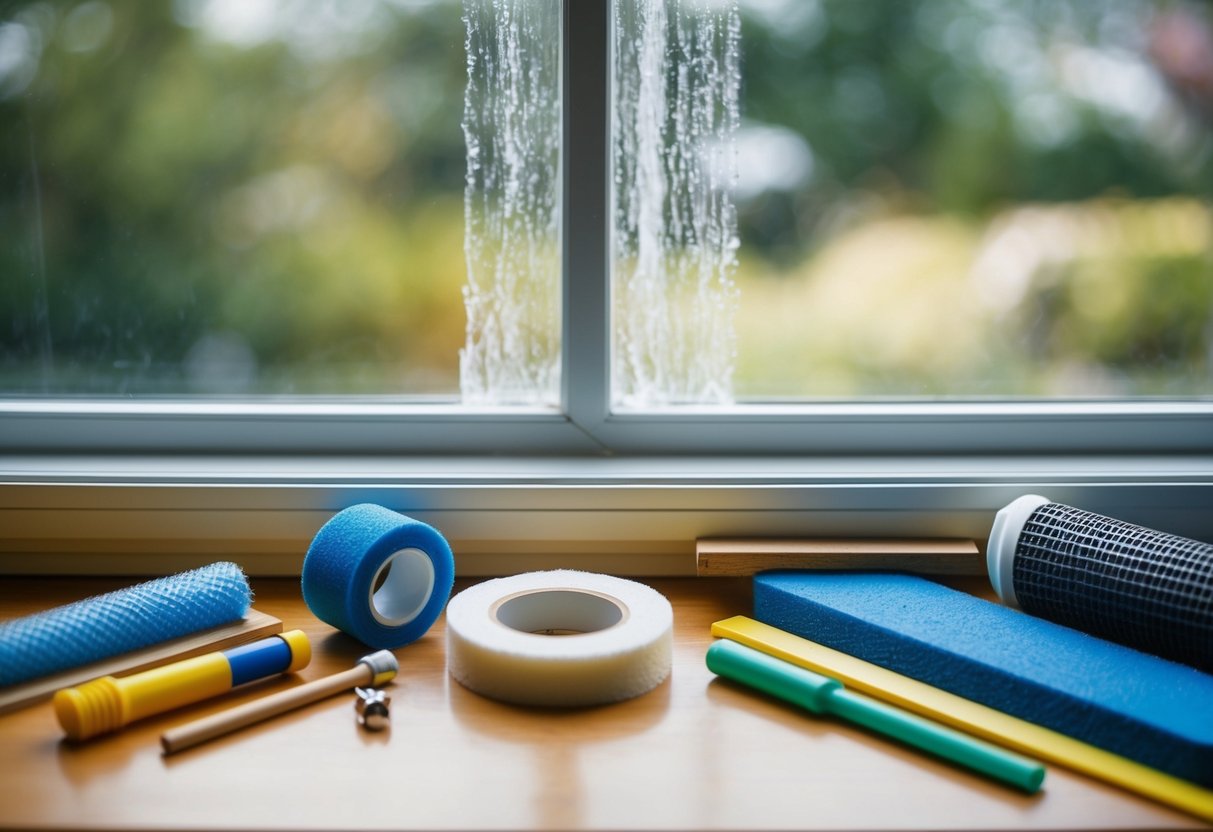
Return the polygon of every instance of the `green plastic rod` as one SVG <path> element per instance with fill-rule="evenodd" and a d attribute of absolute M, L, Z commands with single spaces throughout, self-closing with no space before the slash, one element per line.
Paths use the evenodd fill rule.
<path fill-rule="evenodd" d="M 882 734 L 1030 793 L 1038 791 L 1044 779 L 1045 767 L 1040 763 L 968 735 L 846 689 L 841 682 L 818 674 L 732 641 L 720 639 L 708 648 L 706 659 L 707 667 L 715 673 L 797 705 L 815 714 L 836 716 Z"/>

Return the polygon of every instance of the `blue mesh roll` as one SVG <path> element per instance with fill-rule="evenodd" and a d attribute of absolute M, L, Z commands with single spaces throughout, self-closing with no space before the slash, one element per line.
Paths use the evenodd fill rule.
<path fill-rule="evenodd" d="M 219 562 L 202 568 L 162 578 L 9 621 L 0 622 L 0 686 L 18 683 L 242 619 L 251 602 L 251 590 L 241 569 L 233 563 Z"/>

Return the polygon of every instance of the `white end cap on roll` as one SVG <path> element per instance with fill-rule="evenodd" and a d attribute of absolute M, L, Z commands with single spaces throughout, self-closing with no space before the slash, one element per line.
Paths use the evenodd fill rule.
<path fill-rule="evenodd" d="M 1036 509 L 1050 502 L 1047 498 L 1037 495 L 1024 495 L 1007 505 L 996 514 L 987 545 L 987 568 L 992 586 L 999 597 L 1006 605 L 1015 608 L 1019 606 L 1014 592 L 1013 579 L 1014 560 L 1019 537 L 1025 524 Z"/>

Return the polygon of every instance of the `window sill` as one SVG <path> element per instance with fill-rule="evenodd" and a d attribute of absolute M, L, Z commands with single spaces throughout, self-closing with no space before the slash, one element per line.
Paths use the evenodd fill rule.
<path fill-rule="evenodd" d="M 121 456 L 11 455 L 0 459 L 0 574 L 158 574 L 217 559 L 233 559 L 254 575 L 297 575 L 310 538 L 330 515 L 354 502 L 377 502 L 437 526 L 451 541 L 462 575 L 496 575 L 540 568 L 570 567 L 635 575 L 694 575 L 694 543 L 703 537 L 963 537 L 984 542 L 995 511 L 1023 493 L 1041 493 L 1054 500 L 1185 536 L 1213 540 L 1213 456 L 813 457 L 603 457 Z"/>

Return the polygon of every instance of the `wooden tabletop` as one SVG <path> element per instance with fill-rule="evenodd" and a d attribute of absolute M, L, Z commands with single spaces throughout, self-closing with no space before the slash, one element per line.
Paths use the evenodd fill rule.
<path fill-rule="evenodd" d="M 392 728 L 378 735 L 356 726 L 352 694 L 342 695 L 170 758 L 162 757 L 157 737 L 174 725 L 300 682 L 284 677 L 130 727 L 120 734 L 75 747 L 63 741 L 49 703 L 0 716 L 0 827 L 47 829 L 781 829 L 1087 829 L 1202 828 L 1192 818 L 1053 766 L 1041 794 L 1026 796 L 847 725 L 821 720 L 717 679 L 703 666 L 711 622 L 750 610 L 748 578 L 648 580 L 671 600 L 676 614 L 672 678 L 642 697 L 616 705 L 569 711 L 519 708 L 490 701 L 458 685 L 446 672 L 442 619 L 419 641 L 396 651 L 402 670 L 392 687 Z M 310 635 L 315 659 L 297 676 L 308 681 L 349 667 L 370 650 L 314 618 L 301 600 L 296 580 L 254 580 L 257 608 Z M 0 618 L 12 617 L 132 583 L 125 579 L 0 579 Z"/>

